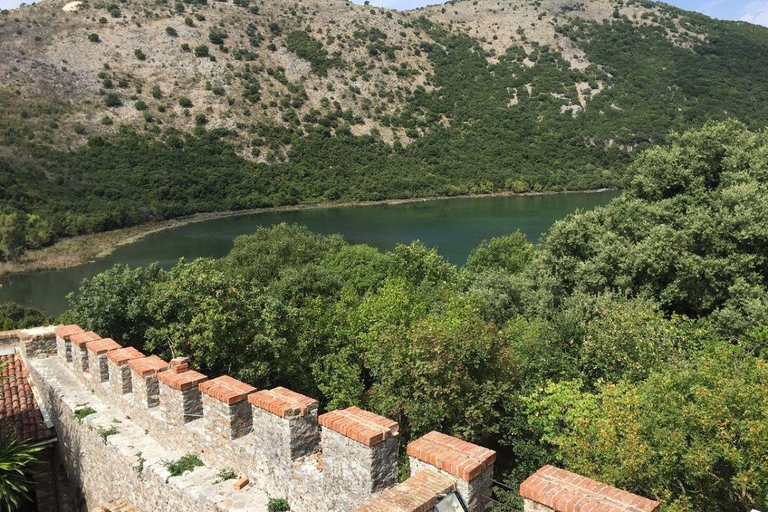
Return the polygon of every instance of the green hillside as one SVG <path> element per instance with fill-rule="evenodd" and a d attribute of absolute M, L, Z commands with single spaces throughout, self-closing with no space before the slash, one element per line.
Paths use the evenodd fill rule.
<path fill-rule="evenodd" d="M 667 140 L 668 134 L 711 121 L 734 117 L 755 130 L 768 124 L 768 29 L 744 23 L 718 21 L 661 4 L 632 1 L 459 2 L 403 13 L 332 0 L 209 2 L 126 1 L 113 4 L 87 1 L 78 13 L 64 13 L 56 0 L 0 14 L 0 75 L 8 78 L 0 88 L 0 252 L 4 258 L 19 258 L 25 249 L 46 245 L 60 238 L 200 212 L 326 201 L 346 201 L 491 192 L 584 189 L 620 185 L 624 169 L 634 153 Z"/>

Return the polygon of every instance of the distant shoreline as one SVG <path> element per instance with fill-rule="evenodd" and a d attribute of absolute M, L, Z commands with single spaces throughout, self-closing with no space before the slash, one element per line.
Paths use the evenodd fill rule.
<path fill-rule="evenodd" d="M 27 252 L 21 262 L 0 262 L 0 277 L 13 274 L 42 271 L 62 270 L 86 264 L 109 255 L 121 246 L 132 244 L 151 234 L 191 224 L 217 219 L 274 212 L 283 212 L 363 206 L 392 205 L 453 199 L 491 197 L 529 196 L 582 193 L 599 193 L 619 189 L 614 187 L 597 189 L 516 193 L 507 191 L 487 194 L 468 194 L 452 196 L 441 196 L 371 201 L 325 202 L 285 206 L 268 207 L 243 210 L 201 213 L 164 221 L 157 221 L 111 231 L 78 236 L 61 240 L 52 246 L 37 250 Z"/>

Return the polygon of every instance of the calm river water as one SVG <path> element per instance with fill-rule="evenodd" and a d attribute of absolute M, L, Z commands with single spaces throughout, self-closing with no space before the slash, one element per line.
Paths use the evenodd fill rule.
<path fill-rule="evenodd" d="M 116 264 L 126 264 L 133 267 L 147 265 L 156 262 L 167 269 L 181 258 L 220 257 L 228 253 L 236 236 L 251 233 L 259 226 L 268 226 L 283 222 L 304 224 L 313 231 L 322 234 L 341 233 L 350 243 L 365 243 L 385 250 L 417 239 L 429 246 L 437 247 L 442 255 L 457 265 L 463 264 L 471 250 L 483 240 L 520 230 L 534 243 L 555 221 L 578 209 L 588 209 L 607 203 L 620 193 L 614 191 L 593 193 L 577 193 L 528 196 L 464 198 L 417 202 L 405 204 L 345 207 L 287 212 L 268 212 L 244 216 L 216 219 L 183 226 L 150 235 L 133 244 L 122 247 L 109 256 L 92 263 L 66 270 L 13 275 L 1 278 L 0 300 L 8 300 L 40 308 L 52 315 L 61 313 L 67 306 L 65 296 L 77 288 L 81 280 L 95 275 Z"/>

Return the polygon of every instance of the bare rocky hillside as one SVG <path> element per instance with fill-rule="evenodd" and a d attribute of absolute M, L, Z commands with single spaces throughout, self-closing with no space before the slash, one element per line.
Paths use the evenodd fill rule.
<path fill-rule="evenodd" d="M 625 15 L 638 24 L 676 25 L 679 31 L 664 30 L 674 44 L 686 47 L 707 37 L 687 30 L 659 9 L 607 0 L 464 1 L 407 12 L 364 6 L 340 0 L 243 0 L 194 3 L 147 0 L 69 2 L 65 0 L 47 0 L 0 15 L 0 72 L 5 124 L 25 126 L 39 143 L 70 147 L 85 143 L 87 134 L 114 134 L 123 123 L 159 133 L 169 127 L 188 131 L 199 125 L 239 129 L 238 150 L 246 157 L 264 160 L 266 153 L 254 148 L 247 129 L 260 124 L 322 126 L 329 112 L 341 110 L 353 134 L 373 134 L 391 144 L 396 138 L 407 145 L 413 133 L 387 120 L 400 115 L 415 91 L 432 91 L 434 68 L 428 57 L 430 48 L 438 44 L 417 21 L 423 17 L 446 31 L 466 34 L 478 40 L 491 63 L 511 47 L 521 48 L 528 54 L 544 46 L 560 53 L 573 69 L 586 70 L 591 63 L 583 50 L 556 28 L 574 18 L 601 22 Z M 561 113 L 577 115 L 605 85 L 600 79 L 591 85 L 585 81 L 576 82 L 577 101 L 564 100 Z M 421 134 L 436 125 L 448 125 L 454 121 L 449 113 L 433 116 L 418 129 Z M 532 94 L 528 83 L 524 91 L 512 90 L 505 104 L 514 109 L 520 94 Z M 528 68 L 537 65 L 527 57 L 522 61 Z"/>

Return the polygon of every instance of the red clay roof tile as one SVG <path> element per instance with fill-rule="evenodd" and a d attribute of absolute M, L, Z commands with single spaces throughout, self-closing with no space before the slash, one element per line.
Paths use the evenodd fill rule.
<path fill-rule="evenodd" d="M 283 418 L 287 418 L 306 415 L 309 411 L 317 409 L 318 404 L 317 400 L 305 396 L 283 387 L 277 387 L 270 390 L 265 390 L 259 391 L 248 396 L 249 402 L 256 407 L 260 408 Z"/>
<path fill-rule="evenodd" d="M 155 355 L 151 355 L 151 356 L 129 360 L 128 365 L 134 372 L 143 377 L 149 376 L 165 370 L 169 367 L 169 364 Z"/>
<path fill-rule="evenodd" d="M 468 481 L 474 479 L 486 468 L 495 462 L 497 452 L 435 431 L 433 431 L 410 443 L 407 448 L 407 455 L 432 465 L 457 477 Z"/>
<path fill-rule="evenodd" d="M 95 341 L 101 339 L 101 336 L 91 331 L 87 331 L 74 334 L 69 338 L 71 343 L 81 348 L 91 341 Z"/>
<path fill-rule="evenodd" d="M 559 468 L 547 464 L 520 484 L 520 493 L 523 497 L 551 508 L 556 512 L 585 512 L 589 511 L 612 512 L 658 512 L 660 506 L 659 502 L 651 500 Z"/>
<path fill-rule="evenodd" d="M 390 437 L 398 434 L 399 428 L 397 422 L 370 412 L 362 410 L 357 407 L 350 407 L 343 410 L 337 410 L 321 415 L 318 420 L 322 426 L 368 446 L 375 446 Z"/>
<path fill-rule="evenodd" d="M 170 370 L 159 372 L 157 375 L 159 381 L 177 390 L 184 391 L 192 388 L 196 388 L 199 384 L 207 380 L 208 377 L 198 372 L 191 370 L 178 373 Z"/>
<path fill-rule="evenodd" d="M 120 349 L 114 350 L 107 353 L 107 357 L 112 361 L 119 366 L 127 364 L 129 360 L 146 357 L 145 355 L 134 347 L 126 347 Z"/>
<path fill-rule="evenodd" d="M 104 338 L 99 340 L 93 341 L 86 343 L 86 347 L 87 351 L 94 353 L 96 355 L 102 355 L 114 350 L 122 348 L 122 346 L 110 338 Z"/>
<path fill-rule="evenodd" d="M 39 441 L 55 437 L 55 432 L 47 427 L 33 393 L 28 377 L 28 371 L 20 355 L 16 354 L 0 355 L 0 427 L 8 426 L 13 429 L 18 440 L 26 440 Z"/>
<path fill-rule="evenodd" d="M 229 405 L 234 404 L 246 399 L 248 395 L 256 391 L 256 388 L 246 384 L 229 376 L 224 375 L 201 383 L 199 385 L 200 391 Z"/>

